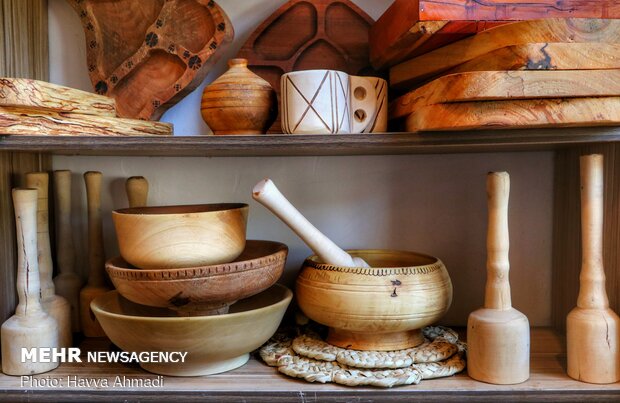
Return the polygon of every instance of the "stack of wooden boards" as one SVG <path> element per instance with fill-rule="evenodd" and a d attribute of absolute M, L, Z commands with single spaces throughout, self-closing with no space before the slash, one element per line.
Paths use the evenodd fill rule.
<path fill-rule="evenodd" d="M 0 78 L 0 135 L 90 135 L 121 136 L 172 135 L 173 129 L 172 124 L 131 119 L 118 118 L 114 99 L 41 81 L 13 78 Z"/>
<path fill-rule="evenodd" d="M 371 59 L 375 68 L 390 68 L 390 81 L 393 93 L 405 94 L 391 103 L 390 120 L 408 131 L 458 130 L 480 128 L 509 128 L 620 125 L 620 19 L 620 1 L 563 0 L 526 3 L 513 1 L 415 0 L 397 1 L 373 27 L 371 33 Z"/>

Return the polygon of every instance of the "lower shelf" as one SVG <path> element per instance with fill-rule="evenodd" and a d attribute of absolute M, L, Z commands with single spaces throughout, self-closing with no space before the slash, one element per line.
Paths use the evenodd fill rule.
<path fill-rule="evenodd" d="M 571 379 L 565 373 L 564 339 L 551 329 L 537 328 L 531 332 L 531 379 L 523 384 L 506 386 L 487 384 L 475 381 L 463 374 L 448 378 L 424 381 L 420 385 L 400 387 L 385 390 L 374 388 L 351 388 L 335 385 L 310 384 L 303 381 L 286 378 L 274 369 L 253 358 L 243 367 L 227 373 L 205 377 L 182 378 L 170 377 L 161 377 L 162 386 L 148 387 L 135 385 L 148 379 L 152 381 L 158 379 L 157 375 L 146 373 L 138 367 L 119 364 L 97 365 L 80 363 L 64 364 L 52 372 L 35 376 L 32 383 L 46 379 L 59 379 L 64 387 L 34 387 L 27 384 L 23 386 L 21 377 L 0 375 L 0 401 L 110 401 L 121 398 L 125 401 L 168 401 L 175 399 L 185 401 L 227 401 L 302 402 L 319 400 L 324 401 L 410 401 L 418 399 L 425 401 L 495 401 L 501 400 L 538 401 L 620 401 L 620 383 L 608 385 L 595 385 L 578 382 Z M 106 340 L 89 339 L 82 344 L 82 351 L 107 350 L 110 343 Z M 82 382 L 91 382 L 91 386 L 81 385 L 67 386 L 68 379 L 76 379 Z M 109 385 L 113 385 L 117 378 L 125 385 L 101 387 L 102 380 L 106 378 Z"/>

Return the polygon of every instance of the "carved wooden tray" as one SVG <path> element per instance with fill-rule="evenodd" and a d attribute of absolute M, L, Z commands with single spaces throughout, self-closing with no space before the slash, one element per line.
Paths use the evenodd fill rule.
<path fill-rule="evenodd" d="M 88 68 L 91 80 L 97 93 L 110 96 L 116 99 L 118 114 L 123 117 L 146 119 L 157 119 L 168 109 L 197 87 L 202 81 L 215 61 L 214 55 L 234 38 L 234 30 L 224 11 L 212 0 L 68 0 L 80 16 L 86 38 Z"/>
<path fill-rule="evenodd" d="M 280 98 L 280 76 L 286 72 L 311 69 L 334 69 L 357 75 L 374 75 L 369 60 L 368 34 L 374 20 L 349 0 L 291 0 L 285 4 L 261 24 L 252 34 L 239 53 L 238 57 L 248 59 L 250 69 L 270 83 Z M 269 132 L 281 133 L 280 119 L 278 118 Z"/>

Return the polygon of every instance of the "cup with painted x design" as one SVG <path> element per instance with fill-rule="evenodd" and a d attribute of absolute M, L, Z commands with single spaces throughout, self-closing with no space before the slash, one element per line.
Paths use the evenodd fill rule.
<path fill-rule="evenodd" d="M 375 83 L 371 78 L 353 76 L 340 71 L 330 70 L 307 70 L 293 72 L 284 74 L 281 79 L 281 104 L 282 126 L 284 133 L 293 134 L 345 134 L 362 133 L 368 130 L 374 123 L 378 108 Z"/>

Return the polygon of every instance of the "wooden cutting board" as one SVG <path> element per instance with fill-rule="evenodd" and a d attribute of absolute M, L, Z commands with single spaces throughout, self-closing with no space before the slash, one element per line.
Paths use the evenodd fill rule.
<path fill-rule="evenodd" d="M 536 100 L 516 100 L 443 104 L 432 105 L 421 108 L 407 118 L 406 125 L 407 130 L 412 132 L 425 131 L 446 131 L 496 129 L 554 128 L 567 127 L 610 126 L 620 125 L 620 97 L 603 97 L 601 98 L 544 99 Z"/>
<path fill-rule="evenodd" d="M 489 53 L 508 46 L 545 42 L 584 43 L 615 43 L 620 42 L 620 20 L 586 19 L 547 19 L 541 20 L 521 22 L 500 26 L 483 32 L 471 37 L 436 50 L 393 67 L 390 71 L 390 82 L 392 87 L 400 89 L 406 89 L 457 66 Z"/>
<path fill-rule="evenodd" d="M 48 135 L 91 136 L 135 136 L 158 135 L 172 135 L 173 129 L 172 124 L 129 119 L 64 112 L 58 112 L 47 110 L 37 110 L 32 108 L 0 106 L 0 136 L 5 135 L 37 135 L 44 136 Z"/>
<path fill-rule="evenodd" d="M 111 1 L 89 0 L 68 0 L 81 18 L 86 38 L 88 68 L 91 80 L 97 93 L 115 98 L 119 116 L 144 119 L 157 119 L 168 109 L 200 85 L 222 49 L 230 43 L 234 35 L 232 24 L 222 9 L 212 0 L 119 0 Z"/>
<path fill-rule="evenodd" d="M 489 28 L 512 21 L 521 21 L 544 18 L 620 18 L 620 3 L 614 0 L 540 0 L 527 2 L 510 0 L 499 1 L 495 0 L 396 0 L 371 29 L 370 42 L 372 64 L 377 70 L 393 66 L 403 61 L 443 46 Z"/>
<path fill-rule="evenodd" d="M 425 106 L 448 103 L 481 101 L 552 98 L 599 97 L 620 97 L 620 70 L 591 70 L 547 71 L 485 71 L 453 74 L 441 77 L 393 101 L 389 108 L 391 120 L 404 117 L 416 112 Z"/>
<path fill-rule="evenodd" d="M 342 71 L 355 75 L 368 75 L 372 72 L 369 61 L 368 37 L 370 28 L 374 21 L 370 16 L 349 0 L 293 0 L 287 2 L 262 23 L 252 34 L 236 57 L 248 59 L 250 69 L 270 83 L 276 91 L 280 100 L 280 77 L 286 72 L 311 69 L 330 69 Z M 279 117 L 269 131 L 271 133 L 282 133 Z"/>
<path fill-rule="evenodd" d="M 34 108 L 51 111 L 76 113 L 112 117 L 116 117 L 115 101 L 111 98 L 42 81 L 19 78 L 0 78 L 0 106 L 8 106 Z"/>

